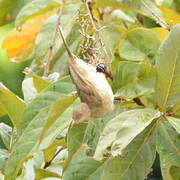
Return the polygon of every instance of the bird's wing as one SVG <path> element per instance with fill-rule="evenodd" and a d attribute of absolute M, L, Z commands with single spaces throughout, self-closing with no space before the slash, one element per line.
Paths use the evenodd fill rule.
<path fill-rule="evenodd" d="M 80 98 L 82 102 L 87 103 L 90 108 L 92 107 L 92 108 L 96 106 L 101 106 L 103 102 L 103 97 L 100 92 L 94 85 L 91 81 L 91 79 L 86 79 L 85 77 L 78 68 L 77 64 L 72 61 L 70 62 L 69 63 L 69 68 L 71 77 L 76 87 L 79 94 Z M 87 65 L 88 67 L 88 64 Z"/>

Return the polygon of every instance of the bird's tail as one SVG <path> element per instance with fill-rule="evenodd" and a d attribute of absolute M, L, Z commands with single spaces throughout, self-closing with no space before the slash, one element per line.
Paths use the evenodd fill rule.
<path fill-rule="evenodd" d="M 69 48 L 65 39 L 63 33 L 62 27 L 59 25 L 59 29 L 60 35 L 61 37 L 66 50 L 70 58 L 70 59 L 74 59 L 75 56 L 73 54 Z"/>

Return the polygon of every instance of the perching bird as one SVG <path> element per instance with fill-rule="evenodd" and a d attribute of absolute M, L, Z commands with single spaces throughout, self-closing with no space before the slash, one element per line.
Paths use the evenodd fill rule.
<path fill-rule="evenodd" d="M 72 80 L 76 87 L 76 88 L 81 100 L 81 104 L 74 108 L 72 117 L 75 122 L 77 123 L 90 120 L 90 119 L 99 118 L 104 116 L 111 112 L 113 109 L 113 102 L 114 98 L 112 90 L 106 79 L 105 75 L 102 71 L 98 72 L 96 66 L 93 65 L 85 62 L 74 55 L 73 55 L 68 47 L 62 32 L 61 26 L 60 25 L 59 29 L 63 42 L 69 56 L 69 60 L 68 62 L 70 75 Z"/>

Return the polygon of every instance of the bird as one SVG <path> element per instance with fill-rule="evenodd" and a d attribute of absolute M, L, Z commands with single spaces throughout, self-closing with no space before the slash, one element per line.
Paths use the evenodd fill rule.
<path fill-rule="evenodd" d="M 74 85 L 75 85 L 76 89 L 81 101 L 81 103 L 74 108 L 72 114 L 72 118 L 76 124 L 77 123 L 88 121 L 92 119 L 100 118 L 105 116 L 113 110 L 114 106 L 113 102 L 114 100 L 114 96 L 111 88 L 106 78 L 107 73 L 105 73 L 106 69 L 102 65 L 97 67 L 91 64 L 84 61 L 73 54 L 69 48 L 64 37 L 62 28 L 59 25 L 59 31 L 64 45 L 69 57 L 68 64 L 70 76 Z"/>

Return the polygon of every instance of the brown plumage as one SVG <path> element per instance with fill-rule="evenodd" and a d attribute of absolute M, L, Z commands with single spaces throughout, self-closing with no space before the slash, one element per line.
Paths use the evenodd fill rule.
<path fill-rule="evenodd" d="M 60 33 L 66 49 L 68 53 L 69 57 L 68 63 L 69 67 L 69 73 L 70 71 L 71 78 L 76 87 L 78 93 L 80 97 L 82 103 L 76 107 L 74 108 L 73 115 L 73 119 L 77 122 L 87 121 L 94 118 L 99 118 L 104 116 L 113 110 L 113 102 L 114 98 L 113 93 L 106 79 L 105 74 L 96 71 L 96 67 L 81 60 L 71 53 L 65 41 L 62 31 L 61 26 L 60 28 Z"/>

